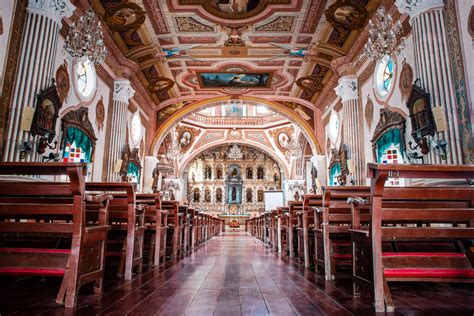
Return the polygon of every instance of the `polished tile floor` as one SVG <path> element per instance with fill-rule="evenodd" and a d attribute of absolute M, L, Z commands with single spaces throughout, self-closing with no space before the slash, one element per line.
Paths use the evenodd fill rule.
<path fill-rule="evenodd" d="M 0 278 L 0 315 L 18 314 L 61 315 L 65 314 L 88 315 L 100 314 L 105 315 L 270 315 L 369 315 L 374 313 L 367 293 L 360 298 L 353 298 L 351 294 L 352 288 L 350 275 L 343 276 L 334 282 L 327 282 L 319 275 L 304 269 L 271 251 L 258 240 L 244 232 L 228 231 L 224 235 L 214 238 L 192 255 L 187 257 L 175 264 L 170 264 L 135 277 L 132 281 L 110 280 L 106 282 L 105 290 L 102 295 L 92 295 L 87 288 L 80 292 L 78 307 L 73 310 L 67 310 L 55 304 L 54 299 L 59 287 L 58 280 L 50 279 L 26 278 L 19 280 Z M 397 310 L 394 315 L 428 315 L 433 314 L 474 315 L 474 286 L 469 284 L 427 284 L 396 284 L 391 286 Z"/>

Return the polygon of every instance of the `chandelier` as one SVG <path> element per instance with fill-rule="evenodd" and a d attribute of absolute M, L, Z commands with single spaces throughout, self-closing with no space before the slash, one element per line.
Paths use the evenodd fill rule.
<path fill-rule="evenodd" d="M 106 58 L 107 50 L 104 44 L 104 38 L 100 21 L 98 21 L 93 11 L 90 8 L 85 15 L 81 16 L 77 22 L 73 22 L 69 30 L 69 32 L 65 40 L 64 50 L 71 59 L 81 59 L 86 58 L 95 64 L 99 64 Z"/>
<path fill-rule="evenodd" d="M 230 149 L 228 154 L 228 158 L 236 160 L 237 159 L 242 159 L 243 157 L 242 151 L 241 150 L 239 146 L 235 145 L 233 145 Z"/>
<path fill-rule="evenodd" d="M 286 151 L 285 156 L 288 159 L 293 158 L 297 158 L 301 157 L 303 153 L 302 149 L 300 145 L 295 138 L 284 148 L 288 151 Z"/>
<path fill-rule="evenodd" d="M 400 54 L 402 50 L 406 47 L 406 41 L 404 37 L 401 37 L 398 41 L 397 37 L 400 35 L 401 29 L 401 22 L 397 21 L 394 25 L 392 16 L 386 13 L 384 8 L 380 7 L 377 11 L 373 20 L 369 21 L 368 25 L 369 29 L 368 40 L 364 49 L 366 54 L 370 59 L 377 60 L 381 60 L 384 56 L 394 54 L 392 53 Z"/>

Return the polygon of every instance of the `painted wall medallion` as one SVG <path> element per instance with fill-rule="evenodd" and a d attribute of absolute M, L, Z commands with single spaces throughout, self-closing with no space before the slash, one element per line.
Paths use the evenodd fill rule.
<path fill-rule="evenodd" d="M 105 117 L 105 107 L 103 102 L 103 98 L 101 95 L 101 97 L 97 103 L 96 106 L 96 121 L 97 127 L 99 132 L 103 130 L 103 128 Z"/>
<path fill-rule="evenodd" d="M 364 114 L 366 123 L 369 129 L 371 128 L 373 118 L 374 110 L 374 105 L 372 100 L 368 97 L 367 104 L 366 102 L 365 110 Z"/>
<path fill-rule="evenodd" d="M 59 67 L 56 72 L 56 86 L 58 95 L 61 102 L 62 103 L 66 100 L 69 94 L 70 90 L 70 80 L 68 71 L 68 67 L 67 63 L 65 63 L 60 66 Z"/>
<path fill-rule="evenodd" d="M 400 89 L 402 95 L 402 99 L 405 100 L 409 97 L 413 83 L 414 75 L 413 71 L 410 65 L 405 61 L 403 64 L 402 69 L 400 75 L 399 89 Z"/>
<path fill-rule="evenodd" d="M 192 135 L 190 131 L 186 130 L 180 135 L 179 142 L 181 148 L 185 148 L 188 147 L 191 142 L 192 138 Z"/>
<path fill-rule="evenodd" d="M 280 132 L 278 135 L 278 141 L 279 145 L 283 148 L 287 148 L 290 142 L 290 137 L 284 132 Z"/>
<path fill-rule="evenodd" d="M 103 18 L 110 30 L 115 31 L 122 32 L 127 30 L 132 29 L 136 30 L 142 25 L 145 20 L 145 11 L 138 5 L 134 3 L 128 2 L 130 3 L 122 3 L 114 5 L 109 6 L 106 10 Z"/>
<path fill-rule="evenodd" d="M 333 26 L 343 26 L 348 29 L 352 30 L 361 28 L 364 24 L 368 18 L 368 12 L 364 5 L 362 5 L 350 0 L 340 0 L 331 5 L 325 12 L 326 18 Z"/>

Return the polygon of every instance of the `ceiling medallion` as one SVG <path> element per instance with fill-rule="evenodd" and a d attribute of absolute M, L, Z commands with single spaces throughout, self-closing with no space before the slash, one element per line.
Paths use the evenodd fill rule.
<path fill-rule="evenodd" d="M 384 8 L 380 7 L 377 11 L 373 19 L 368 24 L 369 29 L 368 40 L 365 46 L 365 54 L 371 59 L 379 61 L 386 56 L 389 56 L 395 53 L 399 54 L 406 48 L 406 39 L 400 36 L 402 26 L 399 19 L 394 25 L 392 16 L 386 13 Z"/>
<path fill-rule="evenodd" d="M 326 18 L 332 26 L 342 26 L 350 30 L 357 29 L 361 28 L 364 24 L 368 18 L 368 14 L 367 10 L 364 5 L 359 4 L 354 2 L 350 0 L 340 0 L 331 5 L 325 12 Z"/>
<path fill-rule="evenodd" d="M 314 93 L 318 92 L 323 90 L 324 86 L 322 82 L 323 77 L 322 79 L 320 76 L 308 76 L 300 78 L 296 81 L 297 86 L 303 89 L 303 90 L 307 90 Z"/>
<path fill-rule="evenodd" d="M 239 160 L 243 158 L 243 154 L 240 147 L 234 144 L 234 145 L 230 147 L 228 155 L 228 158 L 231 159 L 235 160 L 239 159 Z"/>
<path fill-rule="evenodd" d="M 269 1 L 265 0 L 234 1 L 203 0 L 202 0 L 203 8 L 214 16 L 227 19 L 243 19 L 251 17 L 263 11 L 266 7 Z"/>
<path fill-rule="evenodd" d="M 64 49 L 68 57 L 75 60 L 85 58 L 96 64 L 101 63 L 105 58 L 107 54 L 107 50 L 105 46 L 103 38 L 104 38 L 101 24 L 96 17 L 93 11 L 89 9 L 86 14 L 80 17 L 78 21 L 74 22 L 69 29 L 69 32 L 65 40 Z"/>
<path fill-rule="evenodd" d="M 104 14 L 103 18 L 106 24 L 111 31 L 123 32 L 129 29 L 137 29 L 144 23 L 145 19 L 145 11 L 138 5 L 134 3 L 120 3 L 120 4 L 108 6 Z"/>

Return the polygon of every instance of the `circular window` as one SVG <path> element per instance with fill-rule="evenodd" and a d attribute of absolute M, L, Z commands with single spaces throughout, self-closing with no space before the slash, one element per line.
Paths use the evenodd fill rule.
<path fill-rule="evenodd" d="M 375 89 L 378 96 L 384 99 L 387 97 L 392 90 L 393 86 L 394 78 L 395 63 L 390 56 L 386 56 L 381 60 L 380 60 L 376 68 L 375 75 Z"/>
<path fill-rule="evenodd" d="M 141 140 L 142 136 L 141 120 L 138 112 L 136 112 L 132 117 L 130 125 L 131 136 L 133 144 L 137 146 Z"/>
<path fill-rule="evenodd" d="M 336 143 L 337 139 L 338 139 L 340 126 L 339 117 L 337 113 L 336 112 L 332 112 L 329 122 L 328 127 L 329 132 L 328 134 L 330 139 L 332 143 Z"/>
<path fill-rule="evenodd" d="M 95 68 L 93 64 L 90 60 L 86 59 L 77 62 L 75 71 L 75 75 L 76 89 L 79 95 L 82 99 L 89 100 L 93 97 L 96 89 L 96 75 Z"/>

